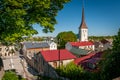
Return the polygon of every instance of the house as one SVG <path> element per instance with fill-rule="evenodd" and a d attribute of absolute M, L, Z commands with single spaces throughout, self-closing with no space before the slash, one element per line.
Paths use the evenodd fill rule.
<path fill-rule="evenodd" d="M 47 42 L 49 45 L 50 50 L 57 50 L 57 44 L 55 42 L 49 41 Z"/>
<path fill-rule="evenodd" d="M 52 50 L 40 51 L 39 53 L 35 54 L 34 59 L 33 57 L 34 61 L 32 67 L 33 65 L 33 69 L 34 67 L 40 74 L 43 73 L 45 75 L 50 76 L 50 75 L 54 76 L 54 73 L 56 76 L 56 73 L 54 69 L 60 66 L 65 65 L 66 65 L 72 61 L 74 61 L 74 60 L 76 57 L 71 53 L 67 50 L 66 49 L 63 49 L 59 50 Z"/>
<path fill-rule="evenodd" d="M 95 41 L 94 43 L 95 47 L 95 51 L 101 51 L 103 46 L 99 44 L 101 43 L 99 41 Z"/>
<path fill-rule="evenodd" d="M 14 45 L 12 46 L 13 45 L 10 46 L 0 45 L 0 56 L 4 57 L 9 56 L 15 55 L 15 46 Z"/>
<path fill-rule="evenodd" d="M 78 42 L 70 42 L 66 43 L 65 47 L 67 50 L 71 50 L 72 48 L 76 48 L 81 49 L 94 51 L 94 43 L 90 41 L 82 41 Z"/>
<path fill-rule="evenodd" d="M 82 10 L 82 16 L 81 23 L 79 27 L 79 32 L 78 33 L 79 37 L 79 41 L 77 42 L 68 42 L 66 45 L 66 47 L 67 49 L 71 47 L 75 47 L 87 50 L 91 50 L 94 51 L 94 43 L 92 41 L 88 41 L 88 28 L 85 21 L 84 7 L 83 5 Z"/>
<path fill-rule="evenodd" d="M 85 21 L 84 12 L 84 7 L 82 7 L 82 18 L 81 23 L 79 27 L 79 32 L 78 33 L 79 37 L 79 41 L 75 42 L 67 42 L 65 46 L 66 49 L 78 57 L 80 57 L 82 55 L 87 55 L 91 52 L 95 50 L 94 43 L 92 41 L 88 41 L 88 28 Z"/>
<path fill-rule="evenodd" d="M 100 52 L 96 53 L 91 53 L 86 56 L 79 58 L 74 61 L 77 65 L 80 65 L 85 69 L 90 71 L 98 69 L 97 68 L 97 64 L 102 58 L 101 57 L 103 53 L 104 52 Z"/>
<path fill-rule="evenodd" d="M 94 54 L 95 55 L 96 54 L 92 52 L 87 55 L 79 58 L 77 58 L 75 59 L 74 62 L 76 65 L 79 65 L 84 61 L 91 58 Z"/>
<path fill-rule="evenodd" d="M 48 42 L 26 42 L 22 43 L 23 45 L 23 50 L 22 48 L 24 56 L 26 56 L 30 58 L 34 56 L 34 53 L 38 53 L 39 51 L 50 50 L 56 50 L 57 48 L 57 44 L 56 43 L 47 41 Z"/>
<path fill-rule="evenodd" d="M 95 46 L 95 51 L 99 51 L 97 52 L 102 51 L 109 49 L 112 49 L 112 45 L 111 42 L 107 41 L 109 40 L 103 39 L 99 41 L 96 41 L 94 42 Z"/>
<path fill-rule="evenodd" d="M 89 52 L 89 50 L 87 50 L 75 47 L 68 48 L 66 47 L 67 50 L 71 52 L 71 53 L 77 57 L 80 57 L 88 54 Z"/>
<path fill-rule="evenodd" d="M 107 40 L 106 39 L 102 39 L 100 42 L 100 45 L 104 48 L 101 50 L 107 50 L 109 47 L 111 50 L 112 47 L 111 43 Z"/>

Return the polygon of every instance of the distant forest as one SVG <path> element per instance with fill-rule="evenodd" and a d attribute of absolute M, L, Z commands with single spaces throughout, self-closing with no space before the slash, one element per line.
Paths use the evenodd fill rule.
<path fill-rule="evenodd" d="M 42 41 L 49 40 L 53 37 L 27 37 L 23 39 L 26 41 Z M 109 39 L 113 39 L 115 37 L 113 36 L 89 36 L 88 39 L 91 40 L 96 40 Z M 76 34 L 77 38 L 79 38 L 78 35 L 79 34 Z M 54 38 L 55 40 L 55 37 Z"/>
<path fill-rule="evenodd" d="M 109 39 L 113 39 L 115 37 L 113 36 L 88 36 L 88 39 L 91 40 L 96 40 Z M 77 38 L 79 38 L 79 36 L 80 35 L 76 34 Z"/>
<path fill-rule="evenodd" d="M 96 40 L 109 39 L 113 39 L 115 37 L 113 36 L 89 36 L 89 40 Z"/>

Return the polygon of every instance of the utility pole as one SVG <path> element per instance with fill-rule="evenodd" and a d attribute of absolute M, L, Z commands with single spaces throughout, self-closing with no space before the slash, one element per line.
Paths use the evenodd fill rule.
<path fill-rule="evenodd" d="M 60 39 L 58 39 L 58 43 L 59 47 L 58 45 L 58 51 L 59 63 L 59 69 L 60 67 Z"/>

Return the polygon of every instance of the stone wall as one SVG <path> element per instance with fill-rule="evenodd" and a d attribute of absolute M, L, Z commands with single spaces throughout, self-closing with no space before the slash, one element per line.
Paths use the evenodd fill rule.
<path fill-rule="evenodd" d="M 2 78 L 4 75 L 4 70 L 5 69 L 1 68 L 0 73 L 0 80 L 2 80 Z"/>

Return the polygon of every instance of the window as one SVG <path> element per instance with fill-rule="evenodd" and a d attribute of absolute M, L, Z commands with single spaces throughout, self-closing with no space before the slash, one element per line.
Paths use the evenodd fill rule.
<path fill-rule="evenodd" d="M 56 69 L 57 66 L 57 62 L 53 62 L 53 65 Z"/>
<path fill-rule="evenodd" d="M 60 65 L 63 66 L 63 61 L 60 61 Z"/>
<path fill-rule="evenodd" d="M 5 56 L 7 56 L 7 53 L 5 53 Z"/>
<path fill-rule="evenodd" d="M 0 48 L 0 52 L 2 49 L 3 48 Z"/>
<path fill-rule="evenodd" d="M 50 47 L 53 48 L 53 45 Z"/>

